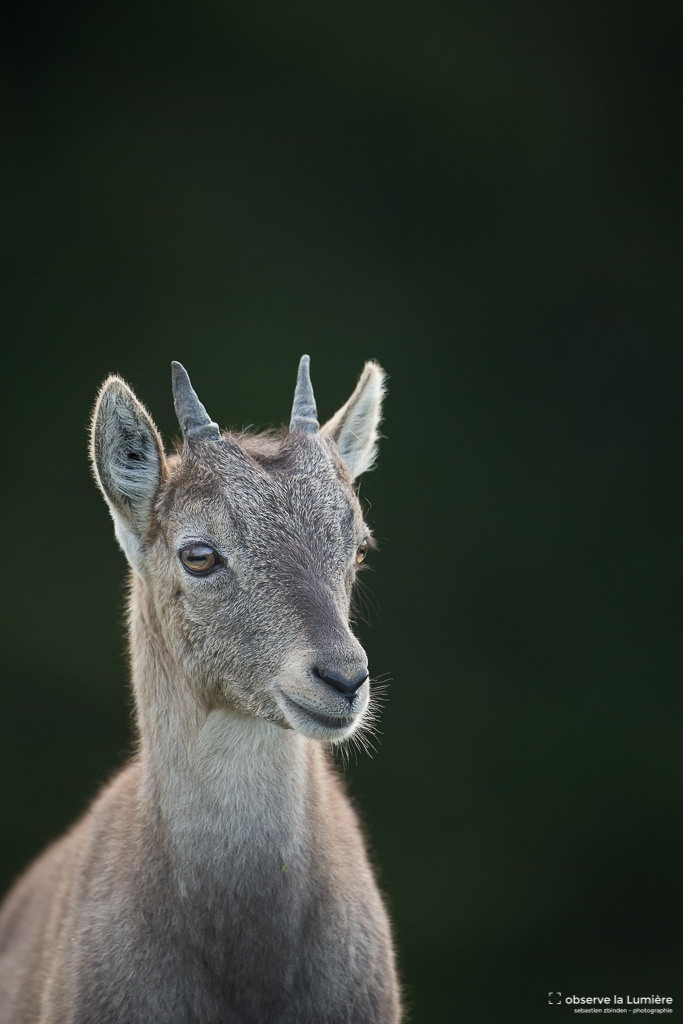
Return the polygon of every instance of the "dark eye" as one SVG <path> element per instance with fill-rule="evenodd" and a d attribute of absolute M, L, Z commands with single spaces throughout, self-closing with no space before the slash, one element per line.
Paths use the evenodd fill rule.
<path fill-rule="evenodd" d="M 206 574 L 218 564 L 219 560 L 217 553 L 208 545 L 200 544 L 193 544 L 184 548 L 179 552 L 180 558 L 185 568 L 191 573 L 195 575 L 199 575 Z"/>
<path fill-rule="evenodd" d="M 358 564 L 362 563 L 366 556 L 368 547 L 368 541 L 363 541 L 358 547 L 356 553 L 356 563 Z"/>

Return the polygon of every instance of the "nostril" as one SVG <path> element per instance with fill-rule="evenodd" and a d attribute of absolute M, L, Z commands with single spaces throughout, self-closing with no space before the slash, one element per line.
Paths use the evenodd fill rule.
<path fill-rule="evenodd" d="M 363 670 L 355 676 L 350 678 L 344 676 L 332 669 L 328 668 L 323 669 L 316 666 L 312 671 L 315 676 L 334 688 L 336 690 L 346 696 L 353 696 L 368 678 L 368 670 Z"/>

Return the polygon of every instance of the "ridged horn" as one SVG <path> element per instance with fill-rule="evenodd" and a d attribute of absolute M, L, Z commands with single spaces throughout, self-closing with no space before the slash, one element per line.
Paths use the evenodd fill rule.
<path fill-rule="evenodd" d="M 183 366 L 178 361 L 172 361 L 172 380 L 174 404 L 177 417 L 181 426 L 184 438 L 219 441 L 221 437 L 218 425 L 210 419 L 205 408 L 192 387 L 189 376 Z"/>
<path fill-rule="evenodd" d="M 310 359 L 309 355 L 303 355 L 299 363 L 295 393 L 289 429 L 291 433 L 295 431 L 313 434 L 318 432 L 320 428 L 317 418 L 316 404 L 310 377 Z"/>

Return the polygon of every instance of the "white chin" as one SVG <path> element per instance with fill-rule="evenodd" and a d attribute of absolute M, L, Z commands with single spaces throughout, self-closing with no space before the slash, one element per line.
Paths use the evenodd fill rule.
<path fill-rule="evenodd" d="M 286 694 L 278 694 L 278 702 L 288 723 L 291 728 L 309 738 L 323 742 L 339 742 L 349 738 L 356 729 L 362 717 L 360 714 L 341 716 L 331 714 L 313 707 L 303 705 Z"/>

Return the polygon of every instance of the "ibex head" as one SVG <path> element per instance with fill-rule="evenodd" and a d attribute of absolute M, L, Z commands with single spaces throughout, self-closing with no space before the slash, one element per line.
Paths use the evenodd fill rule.
<path fill-rule="evenodd" d="M 384 378 L 383 369 L 368 361 L 353 395 L 324 426 L 319 427 L 307 359 L 301 359 L 289 429 L 278 434 L 222 434 L 198 399 L 181 364 L 173 363 L 174 401 L 183 432 L 182 450 L 168 459 L 153 420 L 122 379 L 110 376 L 100 391 L 93 418 L 91 450 L 95 474 L 114 519 L 116 534 L 146 600 L 148 629 L 190 691 L 187 696 L 210 711 L 224 706 L 265 719 L 315 739 L 335 741 L 349 737 L 363 719 L 369 700 L 367 658 L 349 626 L 350 597 L 356 574 L 370 539 L 352 481 L 372 465 L 376 451 Z"/>

